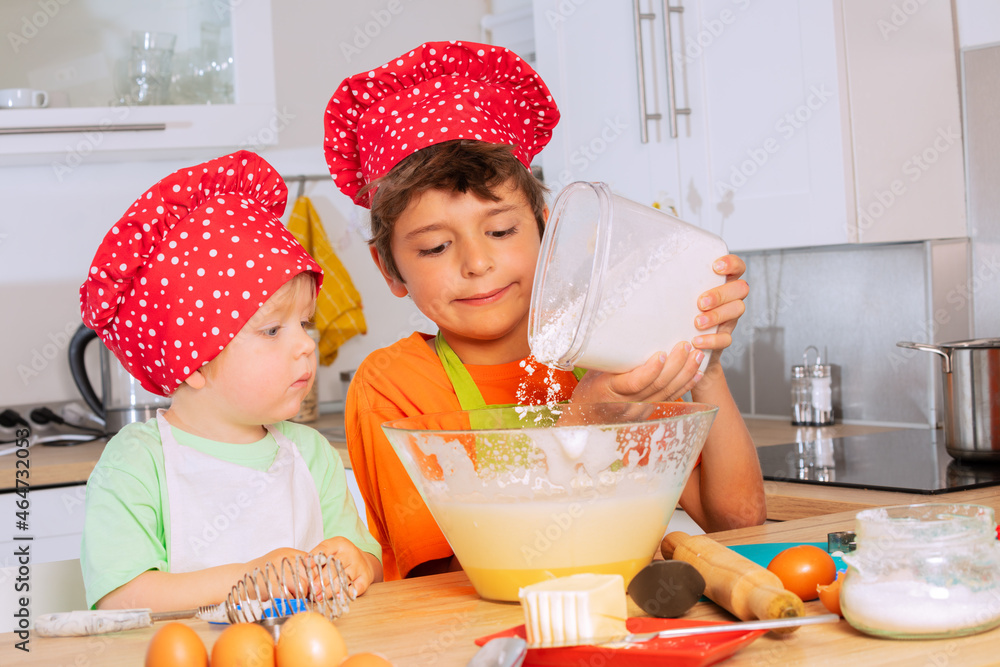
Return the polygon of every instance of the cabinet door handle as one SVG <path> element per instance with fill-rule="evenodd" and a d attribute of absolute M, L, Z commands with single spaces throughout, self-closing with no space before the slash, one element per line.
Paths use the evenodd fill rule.
<path fill-rule="evenodd" d="M 648 143 L 648 133 L 647 126 L 649 120 L 658 120 L 662 118 L 661 114 L 648 112 L 645 77 L 644 56 L 644 48 L 642 32 L 642 21 L 651 21 L 655 19 L 655 14 L 642 12 L 640 8 L 640 0 L 633 0 L 635 34 L 636 56 L 636 67 L 638 79 L 638 86 L 640 121 L 640 137 L 642 143 Z"/>
<path fill-rule="evenodd" d="M 678 128 L 677 115 L 689 115 L 691 112 L 690 108 L 678 108 L 676 100 L 675 79 L 671 17 L 672 13 L 683 14 L 684 6 L 671 6 L 671 0 L 664 0 L 664 39 L 666 62 L 667 86 L 669 113 L 670 137 L 678 138 Z"/>
<path fill-rule="evenodd" d="M 0 127 L 0 135 L 69 133 L 92 132 L 98 133 L 109 132 L 152 131 L 163 131 L 167 129 L 165 123 L 146 123 L 144 124 L 120 124 L 98 125 L 54 126 L 12 127 Z"/>

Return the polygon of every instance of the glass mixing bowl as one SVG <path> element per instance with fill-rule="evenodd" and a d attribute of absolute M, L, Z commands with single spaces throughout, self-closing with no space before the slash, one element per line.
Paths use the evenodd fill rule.
<path fill-rule="evenodd" d="M 626 583 L 652 559 L 707 436 L 717 407 L 698 403 L 598 403 L 498 408 L 423 415 L 386 423 L 382 427 L 479 595 L 491 600 L 518 601 L 518 588 L 544 580 L 581 572 L 622 574 Z"/>

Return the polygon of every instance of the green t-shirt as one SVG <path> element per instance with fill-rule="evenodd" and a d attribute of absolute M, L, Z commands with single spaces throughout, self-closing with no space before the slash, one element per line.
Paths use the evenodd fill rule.
<path fill-rule="evenodd" d="M 166 538 L 170 533 L 170 518 L 162 447 L 156 418 L 126 426 L 109 441 L 87 484 L 85 521 L 81 552 L 81 562 L 88 604 L 91 608 L 105 595 L 148 570 L 170 571 Z M 325 437 L 310 427 L 290 422 L 281 422 L 274 426 L 296 445 L 314 480 L 322 511 L 324 539 L 342 535 L 363 551 L 381 558 L 381 548 L 362 523 L 348 487 L 342 461 Z M 226 461 L 264 472 L 269 468 L 278 451 L 277 441 L 269 434 L 258 442 L 247 444 L 222 443 L 194 436 L 170 426 L 177 443 Z M 225 480 L 220 480 L 220 494 L 232 495 L 223 485 Z"/>

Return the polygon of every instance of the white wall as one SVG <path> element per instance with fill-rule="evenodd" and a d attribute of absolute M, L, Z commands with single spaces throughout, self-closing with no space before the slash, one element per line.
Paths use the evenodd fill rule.
<path fill-rule="evenodd" d="M 1000 43 L 1000 4 L 993 0 L 954 0 L 955 4 L 960 44 L 962 49 L 990 44 Z"/>
<path fill-rule="evenodd" d="M 66 363 L 66 341 L 80 323 L 78 290 L 102 236 L 144 190 L 168 173 L 198 160 L 86 162 L 60 181 L 50 166 L 0 167 L 0 337 L 0 406 L 74 399 L 78 397 Z M 262 152 L 283 174 L 327 174 L 322 151 L 322 113 L 336 85 L 347 76 L 382 63 L 425 41 L 452 39 L 479 40 L 479 22 L 486 9 L 486 0 L 454 3 L 443 0 L 375 0 L 320 2 L 304 0 L 272 0 L 279 113 L 290 120 L 279 136 L 279 147 Z M 320 400 L 335 400 L 343 397 L 337 371 L 355 367 L 369 352 L 421 327 L 423 319 L 408 302 L 392 297 L 372 264 L 363 236 L 365 217 L 331 183 L 321 182 L 306 187 L 338 253 L 362 294 L 370 334 L 348 341 L 334 365 L 320 370 Z"/>

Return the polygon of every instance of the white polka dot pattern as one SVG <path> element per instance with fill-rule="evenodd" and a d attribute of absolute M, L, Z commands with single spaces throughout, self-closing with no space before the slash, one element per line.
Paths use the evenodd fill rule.
<path fill-rule="evenodd" d="M 368 206 L 369 202 L 355 199 L 360 188 L 386 173 L 401 160 L 419 149 L 449 140 L 466 139 L 513 145 L 515 156 L 528 168 L 532 158 L 547 144 L 560 115 L 546 84 L 522 58 L 502 47 L 468 42 L 428 42 L 380 67 L 343 80 L 326 108 L 324 149 L 330 172 L 339 188 L 359 205 Z"/>
<path fill-rule="evenodd" d="M 266 161 L 254 153 L 242 151 L 170 174 L 142 195 L 104 237 L 80 291 L 82 318 L 145 389 L 160 395 L 170 395 L 188 376 L 217 355 L 275 290 L 300 272 L 311 271 L 322 281 L 322 270 L 280 222 L 288 192 L 282 179 Z"/>

